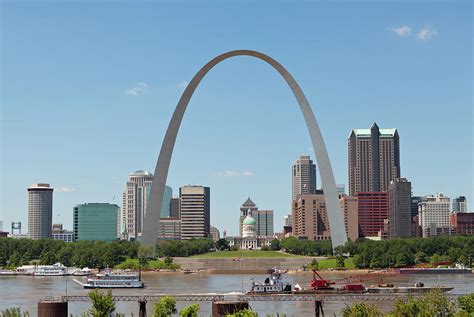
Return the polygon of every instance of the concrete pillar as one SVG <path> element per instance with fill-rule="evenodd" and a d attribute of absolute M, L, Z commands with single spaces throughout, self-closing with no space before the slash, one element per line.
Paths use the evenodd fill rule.
<path fill-rule="evenodd" d="M 324 317 L 323 305 L 322 301 L 318 300 L 316 300 L 315 303 L 315 316 L 318 317 Z"/>
<path fill-rule="evenodd" d="M 66 301 L 58 300 L 44 300 L 39 302 L 38 303 L 38 317 L 68 317 L 68 304 Z"/>
<path fill-rule="evenodd" d="M 229 314 L 232 314 L 239 311 L 250 308 L 249 307 L 249 305 L 247 301 L 217 301 L 212 303 L 212 317 L 223 317 Z"/>
<path fill-rule="evenodd" d="M 139 317 L 147 317 L 146 306 L 147 301 L 143 299 L 138 301 L 139 305 Z"/>

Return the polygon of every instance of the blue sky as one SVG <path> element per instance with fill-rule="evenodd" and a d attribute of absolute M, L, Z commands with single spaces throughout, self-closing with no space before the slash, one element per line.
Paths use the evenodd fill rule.
<path fill-rule="evenodd" d="M 412 181 L 414 195 L 443 192 L 451 197 L 466 195 L 470 211 L 473 205 L 472 5 L 470 1 L 442 2 L 302 2 L 236 1 L 223 5 L 216 1 L 183 2 L 19 2 L 2 2 L 1 30 L 1 218 L 7 230 L 11 221 L 21 221 L 27 230 L 27 187 L 34 182 L 49 182 L 55 187 L 53 220 L 72 228 L 72 209 L 75 204 L 87 202 L 113 202 L 121 205 L 121 195 L 129 173 L 141 169 L 153 171 L 167 125 L 185 84 L 203 64 L 220 53 L 235 49 L 257 49 L 279 60 L 296 78 L 313 107 L 327 146 L 337 182 L 347 184 L 347 136 L 352 128 L 367 128 L 375 121 L 382 128 L 398 128 L 401 140 L 401 174 Z M 211 223 L 230 234 L 238 233 L 239 206 L 250 195 L 261 209 L 275 209 L 275 230 L 280 231 L 284 215 L 289 214 L 291 194 L 291 165 L 299 155 L 314 155 L 302 116 L 289 89 L 270 66 L 248 57 L 238 57 L 221 63 L 204 79 L 190 103 L 178 137 L 168 181 L 177 195 L 179 186 L 199 183 L 211 187 Z"/>

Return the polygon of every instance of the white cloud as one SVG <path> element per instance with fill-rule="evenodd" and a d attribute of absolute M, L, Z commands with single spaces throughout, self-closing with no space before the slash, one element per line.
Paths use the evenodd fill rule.
<path fill-rule="evenodd" d="M 434 28 L 427 27 L 429 26 L 425 26 L 419 30 L 417 34 L 417 38 L 424 41 L 430 40 L 433 37 L 439 34 L 438 33 Z"/>
<path fill-rule="evenodd" d="M 182 81 L 178 83 L 177 86 L 179 88 L 186 88 L 188 84 L 188 82 L 186 81 Z"/>
<path fill-rule="evenodd" d="M 228 177 L 247 177 L 255 175 L 250 171 L 244 170 L 246 171 L 225 170 L 227 171 L 219 172 L 218 174 L 219 176 Z"/>
<path fill-rule="evenodd" d="M 397 36 L 402 37 L 406 37 L 410 35 L 412 30 L 411 28 L 405 25 L 395 28 L 391 28 L 390 31 L 394 32 Z"/>
<path fill-rule="evenodd" d="M 149 90 L 150 88 L 151 87 L 147 84 L 143 82 L 140 82 L 135 85 L 135 86 L 131 88 L 126 90 L 125 92 L 127 95 L 136 96 L 141 94 Z"/>
<path fill-rule="evenodd" d="M 68 187 L 55 187 L 54 190 L 55 192 L 59 192 L 68 193 L 76 191 L 76 189 Z"/>

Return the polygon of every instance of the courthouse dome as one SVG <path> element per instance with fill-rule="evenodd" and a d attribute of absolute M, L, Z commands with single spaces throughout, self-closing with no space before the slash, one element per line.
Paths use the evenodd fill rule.
<path fill-rule="evenodd" d="M 243 225 L 256 225 L 256 220 L 252 217 L 248 215 L 243 221 Z"/>

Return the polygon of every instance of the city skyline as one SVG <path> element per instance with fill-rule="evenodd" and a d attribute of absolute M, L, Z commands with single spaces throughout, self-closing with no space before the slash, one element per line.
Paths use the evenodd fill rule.
<path fill-rule="evenodd" d="M 74 47 L 75 43 L 64 32 L 69 32 L 65 18 L 81 18 L 82 10 L 74 16 L 68 8 L 40 9 L 44 17 L 34 16 L 31 8 L 10 4 L 5 7 L 5 53 L 2 58 L 5 67 L 2 102 L 2 172 L 0 218 L 8 229 L 12 220 L 27 224 L 27 187 L 32 183 L 48 182 L 54 188 L 53 223 L 63 223 L 67 229 L 72 228 L 71 206 L 87 202 L 106 202 L 120 205 L 124 181 L 129 173 L 142 169 L 152 171 L 168 121 L 185 83 L 200 66 L 210 58 L 230 48 L 258 49 L 280 60 L 298 80 L 312 105 L 326 143 L 337 183 L 347 184 L 347 136 L 352 129 L 369 126 L 376 121 L 381 127 L 396 127 L 400 134 L 401 176 L 411 180 L 414 195 L 422 196 L 442 192 L 448 197 L 467 196 L 468 210 L 472 211 L 472 116 L 456 116 L 460 113 L 472 113 L 471 96 L 472 78 L 462 70 L 471 64 L 472 48 L 463 45 L 470 37 L 471 22 L 462 18 L 470 10 L 440 5 L 423 8 L 419 5 L 394 5 L 393 15 L 387 20 L 373 19 L 363 26 L 343 21 L 328 35 L 323 24 L 333 17 L 349 16 L 349 8 L 337 13 L 331 5 L 322 5 L 321 11 L 293 7 L 288 14 L 309 10 L 317 17 L 306 53 L 296 49 L 312 32 L 292 36 L 277 25 L 277 18 L 261 17 L 280 32 L 285 48 L 271 35 L 256 42 L 240 38 L 238 30 L 224 24 L 221 30 L 213 30 L 213 22 L 203 23 L 190 32 L 196 36 L 201 32 L 217 35 L 228 31 L 228 40 L 221 39 L 196 54 L 186 52 L 171 56 L 182 44 L 157 39 L 157 44 L 148 43 L 161 28 L 176 36 L 176 23 L 194 23 L 192 8 L 183 10 L 190 22 L 163 19 L 153 23 L 151 29 L 140 28 L 141 24 L 120 31 L 142 34 L 131 41 L 140 49 L 130 48 L 99 66 L 112 51 L 101 51 L 99 39 L 107 38 L 110 16 L 101 22 L 99 14 L 89 18 L 97 28 L 97 35 L 87 28 L 75 36 L 82 46 L 89 37 L 91 56 L 82 58 L 50 39 L 56 35 Z M 174 190 L 189 182 L 211 187 L 211 224 L 234 235 L 239 229 L 225 225 L 230 216 L 234 225 L 240 216 L 235 213 L 244 198 L 250 196 L 264 206 L 275 211 L 275 228 L 282 228 L 284 215 L 290 212 L 291 180 L 288 169 L 297 157 L 314 153 L 290 92 L 270 69 L 246 58 L 224 63 L 204 81 L 190 105 L 172 161 L 168 183 Z M 427 24 L 437 31 L 430 39 L 420 39 L 417 32 Z M 159 20 L 142 9 L 133 8 L 133 14 L 143 17 L 143 23 Z M 384 11 L 374 4 L 371 8 L 355 8 L 361 16 Z M 112 36 L 108 40 L 112 50 L 120 51 L 120 36 Z M 248 28 L 259 26 L 259 18 L 240 18 Z M 22 20 L 27 18 L 43 25 L 41 31 L 32 29 Z M 221 22 L 229 17 L 229 12 L 216 10 L 211 13 Z M 410 26 L 414 33 L 401 36 L 395 30 L 404 25 Z M 342 46 L 339 42 L 352 44 L 352 54 L 340 55 Z M 29 137 L 33 133 L 50 141 L 39 146 Z M 384 56 L 362 57 L 375 49 L 384 49 Z M 39 41 L 53 53 L 49 58 L 42 48 L 31 49 Z M 103 120 L 117 123 L 117 127 L 102 131 Z M 143 125 L 144 132 L 126 129 L 130 123 Z M 188 164 L 190 154 L 202 148 L 208 149 L 202 153 Z M 367 35 L 361 43 L 353 43 L 358 31 Z M 432 142 L 446 143 L 450 149 L 432 148 Z M 295 32 L 310 22 L 299 22 L 289 30 Z M 120 15 L 128 7 L 119 5 L 111 9 Z M 38 56 L 42 56 L 45 65 L 30 65 Z M 48 18 L 63 27 L 56 31 L 52 24 L 44 23 Z M 445 109 L 449 109 L 457 120 L 447 120 Z M 47 70 L 49 77 L 40 83 L 38 76 Z M 37 128 L 36 121 L 48 121 L 48 126 Z M 395 78 L 389 74 L 396 69 L 403 75 Z M 76 123 L 87 120 L 88 130 Z M 25 42 L 14 42 L 17 36 L 25 38 Z M 81 62 L 81 68 L 72 63 L 75 58 Z M 97 11 L 111 8 L 99 4 Z M 67 69 L 76 77 L 66 75 L 62 70 Z M 28 87 L 28 97 L 22 94 L 24 87 Z M 456 164 L 452 164 L 452 153 L 456 153 Z M 235 123 L 225 119 L 229 116 L 235 117 Z M 146 62 L 137 61 L 137 56 L 143 56 Z M 264 7 L 256 6 L 256 11 L 263 12 Z M 405 8 L 413 8 L 412 13 L 406 13 Z M 447 76 L 451 82 L 441 84 Z M 338 92 L 344 86 L 345 94 Z"/>

